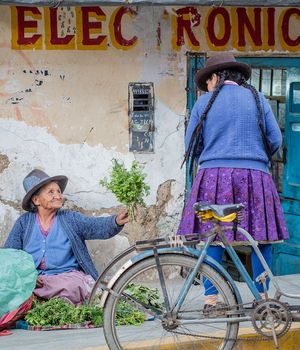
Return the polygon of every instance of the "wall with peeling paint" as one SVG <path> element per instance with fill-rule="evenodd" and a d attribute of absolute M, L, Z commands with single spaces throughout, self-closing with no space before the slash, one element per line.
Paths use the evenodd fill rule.
<path fill-rule="evenodd" d="M 70 178 L 65 194 L 67 199 L 66 207 L 81 211 L 89 215 L 106 215 L 117 212 L 120 205 L 112 194 L 99 186 L 99 179 L 108 175 L 112 158 L 122 159 L 128 167 L 135 158 L 144 164 L 148 182 L 151 187 L 151 195 L 146 199 L 147 209 L 141 210 L 137 223 L 127 225 L 121 236 L 107 242 L 93 242 L 88 245 L 99 269 L 114 255 L 136 239 L 156 236 L 176 231 L 183 202 L 184 182 L 184 171 L 179 169 L 183 154 L 184 121 L 186 102 L 185 56 L 166 48 L 158 51 L 155 29 L 152 24 L 159 10 L 143 8 L 143 20 L 135 24 L 142 35 L 141 44 L 129 51 L 110 49 L 106 51 L 32 50 L 12 50 L 11 45 L 11 12 L 9 7 L 0 7 L 0 183 L 0 246 L 4 243 L 6 236 L 21 211 L 20 203 L 24 195 L 22 180 L 31 169 L 37 167 L 51 175 L 64 174 Z M 128 121 L 128 83 L 135 82 L 154 82 L 155 104 L 155 152 L 151 154 L 133 154 L 128 151 L 129 140 Z M 108 14 L 113 9 L 104 9 Z"/>
<path fill-rule="evenodd" d="M 192 7 L 178 8 L 158 6 L 130 6 L 130 16 L 126 14 L 119 23 L 122 28 L 115 28 L 116 7 L 103 6 L 94 17 L 102 23 L 98 29 L 105 37 L 105 45 L 94 47 L 82 44 L 78 39 L 84 35 L 76 16 L 82 12 L 80 8 L 57 8 L 59 35 L 66 35 L 65 21 L 69 21 L 71 41 L 60 49 L 52 43 L 50 16 L 54 9 L 36 8 L 34 16 L 29 10 L 23 21 L 23 29 L 18 27 L 17 7 L 0 6 L 0 242 L 1 246 L 14 222 L 21 212 L 20 203 L 24 195 L 22 181 L 25 175 L 37 166 L 51 175 L 64 174 L 70 178 L 65 194 L 67 199 L 66 207 L 91 215 L 106 215 L 117 212 L 120 205 L 112 195 L 99 186 L 99 179 L 108 175 L 112 158 L 122 159 L 128 167 L 134 159 L 144 164 L 152 194 L 146 199 L 147 208 L 140 209 L 137 223 L 127 224 L 121 235 L 108 242 L 93 242 L 88 244 L 99 269 L 130 242 L 143 238 L 151 238 L 176 232 L 183 204 L 185 181 L 184 170 L 180 169 L 184 151 L 184 123 L 186 111 L 187 51 L 203 52 L 219 50 L 230 50 L 234 52 L 276 54 L 286 55 L 299 52 L 300 46 L 295 36 L 299 27 L 298 9 L 236 8 Z M 150 154 L 138 154 L 129 152 L 128 95 L 129 82 L 150 82 L 154 83 L 155 105 L 155 152 Z M 237 32 L 239 17 L 251 28 L 251 23 L 263 18 L 263 24 L 249 34 L 242 25 Z M 118 29 L 124 38 L 138 38 L 130 47 L 121 44 L 116 36 Z M 20 34 L 27 37 L 39 36 L 37 42 L 28 47 L 20 42 Z M 96 38 L 97 34 L 91 32 L 91 37 Z M 34 23 L 30 29 L 27 21 Z"/>

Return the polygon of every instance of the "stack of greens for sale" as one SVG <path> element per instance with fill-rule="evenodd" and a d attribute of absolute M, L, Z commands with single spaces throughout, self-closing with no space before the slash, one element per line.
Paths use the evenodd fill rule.
<path fill-rule="evenodd" d="M 44 302 L 40 302 L 34 300 L 32 308 L 26 315 L 25 318 L 29 326 L 39 326 L 43 327 L 56 326 L 62 326 L 70 324 L 80 324 L 91 321 L 94 326 L 101 327 L 103 324 L 103 311 L 101 307 L 95 303 L 94 305 L 83 305 L 75 307 L 66 302 L 62 299 L 58 298 L 53 298 Z M 117 304 L 116 319 L 118 325 L 139 325 L 145 321 L 145 314 L 141 312 L 136 308 L 122 300 Z M 158 292 L 156 289 L 144 287 L 139 285 L 131 284 L 125 291 L 125 293 L 144 303 L 149 303 L 157 308 L 162 306 L 158 297 Z"/>
<path fill-rule="evenodd" d="M 113 159 L 113 166 L 110 181 L 106 178 L 100 180 L 100 184 L 112 192 L 121 203 L 127 206 L 129 215 L 132 220 L 135 220 L 136 215 L 136 210 L 138 205 L 145 205 L 143 197 L 149 195 L 150 191 L 150 187 L 145 183 L 146 174 L 143 173 L 141 165 L 137 161 L 133 161 L 130 171 L 126 169 L 123 163 L 118 162 L 116 159 Z"/>
<path fill-rule="evenodd" d="M 61 326 L 69 324 L 79 324 L 90 321 L 96 326 L 103 326 L 102 311 L 100 307 L 93 305 L 83 305 L 76 307 L 59 298 L 53 298 L 49 300 L 44 302 L 39 302 L 34 299 L 33 305 L 30 311 L 26 314 L 25 319 L 30 326 L 40 326 L 44 327 L 51 326 Z"/>

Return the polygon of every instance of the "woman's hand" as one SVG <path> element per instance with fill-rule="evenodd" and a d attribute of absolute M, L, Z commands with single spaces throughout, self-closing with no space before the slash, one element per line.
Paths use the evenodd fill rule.
<path fill-rule="evenodd" d="M 128 211 L 124 209 L 124 210 L 121 211 L 120 214 L 117 215 L 115 220 L 116 220 L 117 225 L 122 226 L 129 222 Z"/>
<path fill-rule="evenodd" d="M 36 288 L 40 288 L 43 287 L 44 283 L 43 281 L 43 277 L 39 276 L 36 281 Z"/>

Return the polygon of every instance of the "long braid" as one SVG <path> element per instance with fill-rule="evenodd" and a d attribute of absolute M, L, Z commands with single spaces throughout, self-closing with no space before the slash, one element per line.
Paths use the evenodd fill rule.
<path fill-rule="evenodd" d="M 216 74 L 220 77 L 220 80 L 214 91 L 203 112 L 201 116 L 198 124 L 192 133 L 191 138 L 182 163 L 181 168 L 191 155 L 191 159 L 189 172 L 191 173 L 192 167 L 194 160 L 199 157 L 202 149 L 203 143 L 202 128 L 203 124 L 212 105 L 218 95 L 220 91 L 224 85 L 224 81 L 226 80 L 227 72 L 223 71 Z"/>
<path fill-rule="evenodd" d="M 263 115 L 262 106 L 259 97 L 258 93 L 254 86 L 251 85 L 246 82 L 245 78 L 242 78 L 240 86 L 241 85 L 250 90 L 254 97 L 258 111 L 258 125 L 260 129 L 265 150 L 269 160 L 271 166 L 273 165 L 272 154 L 272 152 L 263 126 L 262 115 Z"/>

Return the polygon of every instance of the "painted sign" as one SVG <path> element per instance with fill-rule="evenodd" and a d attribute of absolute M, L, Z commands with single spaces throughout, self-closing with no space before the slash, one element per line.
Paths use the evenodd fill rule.
<path fill-rule="evenodd" d="M 183 48 L 195 51 L 200 51 L 208 48 L 215 51 L 233 49 L 240 51 L 266 51 L 271 50 L 296 52 L 300 50 L 300 8 L 294 7 L 285 8 L 263 7 L 198 7 L 189 6 L 178 8 L 162 8 L 162 13 L 155 25 L 156 44 L 160 46 L 163 28 L 171 27 L 170 42 L 173 50 L 179 51 Z M 15 6 L 11 8 L 12 49 L 81 50 L 107 50 L 112 46 L 117 49 L 126 50 L 134 48 L 141 40 L 140 26 L 135 26 L 140 15 L 134 7 L 126 6 L 117 7 L 108 13 L 107 8 L 98 6 L 86 7 L 74 7 L 44 8 Z M 169 21 L 170 25 L 166 25 L 164 21 Z M 104 23 L 108 30 L 104 32 Z M 129 27 L 131 35 L 127 33 Z"/>
<path fill-rule="evenodd" d="M 106 15 L 100 7 L 52 8 L 45 7 L 42 12 L 38 7 L 23 7 L 18 6 L 11 7 L 12 23 L 12 49 L 44 49 L 93 50 L 105 50 L 108 48 L 107 41 L 107 35 L 102 32 L 102 22 L 107 21 Z M 134 47 L 138 40 L 136 36 L 129 38 L 125 38 L 122 33 L 121 26 L 122 19 L 124 15 L 133 16 L 137 13 L 129 7 L 118 7 L 112 14 L 109 20 L 109 26 L 110 38 L 113 44 L 116 48 L 125 50 Z M 44 36 L 39 30 L 39 24 L 43 21 L 44 29 Z"/>

